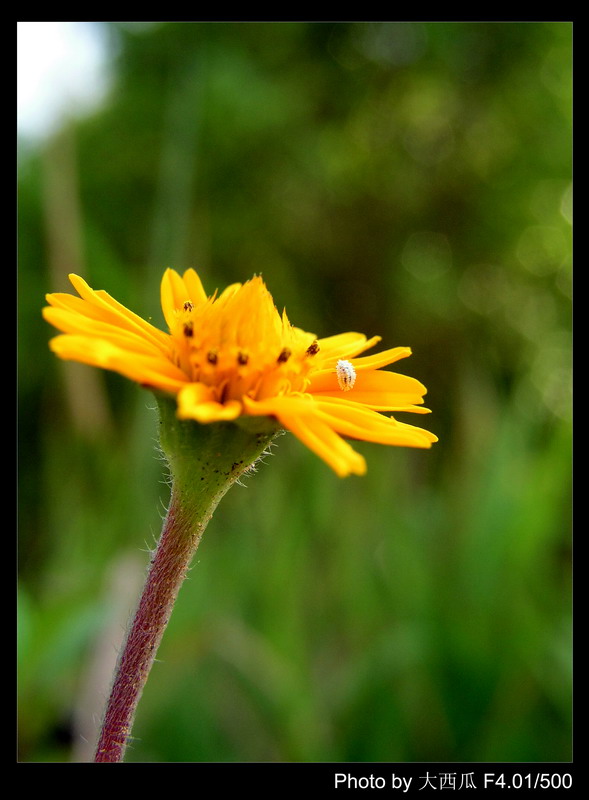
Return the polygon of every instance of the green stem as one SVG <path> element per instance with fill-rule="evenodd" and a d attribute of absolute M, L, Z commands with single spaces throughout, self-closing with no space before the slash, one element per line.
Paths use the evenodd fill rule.
<path fill-rule="evenodd" d="M 118 663 L 96 751 L 95 762 L 122 762 L 131 732 L 137 706 L 168 622 L 176 599 L 204 531 L 219 501 L 229 488 L 260 456 L 276 433 L 276 427 L 264 420 L 264 428 L 253 430 L 231 423 L 218 423 L 206 425 L 176 420 L 174 405 L 165 398 L 159 398 L 161 425 L 161 444 L 169 462 L 173 483 L 171 499 L 159 543 L 153 556 L 141 598 Z"/>

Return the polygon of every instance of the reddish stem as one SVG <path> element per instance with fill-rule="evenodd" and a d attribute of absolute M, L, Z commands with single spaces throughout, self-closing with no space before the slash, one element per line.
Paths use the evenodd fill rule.
<path fill-rule="evenodd" d="M 194 520 L 183 513 L 177 495 L 173 490 L 170 504 L 158 546 L 153 556 L 142 596 L 119 661 L 112 690 L 109 698 L 94 762 L 122 762 L 130 734 L 137 705 L 166 627 L 169 621 L 175 601 L 207 522 L 207 517 L 196 526 Z"/>

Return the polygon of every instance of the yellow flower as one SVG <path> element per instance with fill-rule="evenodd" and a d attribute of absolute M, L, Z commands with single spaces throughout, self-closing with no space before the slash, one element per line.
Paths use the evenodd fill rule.
<path fill-rule="evenodd" d="M 217 296 L 207 297 L 197 273 L 191 268 L 182 275 L 168 268 L 161 282 L 161 304 L 169 332 L 165 333 L 132 312 L 101 290 L 95 291 L 78 275 L 69 276 L 80 297 L 62 293 L 47 294 L 48 307 L 43 310 L 45 319 L 64 333 L 52 339 L 49 346 L 59 357 L 113 370 L 155 391 L 177 395 L 177 417 L 204 423 L 240 421 L 249 417 L 271 417 L 297 437 L 342 476 L 366 472 L 365 460 L 342 437 L 399 446 L 428 447 L 438 438 L 430 432 L 385 416 L 381 412 L 429 412 L 422 405 L 426 389 L 417 379 L 379 369 L 412 354 L 408 347 L 398 347 L 368 356 L 358 357 L 381 340 L 377 335 L 369 339 L 361 333 L 349 332 L 321 339 L 290 324 L 285 312 L 280 316 L 262 279 L 258 276 L 243 284 L 233 284 Z"/>

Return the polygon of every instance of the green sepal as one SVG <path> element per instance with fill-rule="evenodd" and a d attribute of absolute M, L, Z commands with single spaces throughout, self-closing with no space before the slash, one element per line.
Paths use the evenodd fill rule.
<path fill-rule="evenodd" d="M 176 400 L 173 396 L 156 393 L 159 412 L 159 435 L 161 448 L 168 462 L 174 489 L 179 495 L 184 512 L 191 515 L 191 511 L 202 519 L 203 512 L 209 516 L 230 486 L 252 467 L 267 449 L 271 442 L 281 430 L 277 422 L 268 417 L 252 418 L 238 422 L 218 422 L 201 424 L 193 420 L 178 420 Z"/>

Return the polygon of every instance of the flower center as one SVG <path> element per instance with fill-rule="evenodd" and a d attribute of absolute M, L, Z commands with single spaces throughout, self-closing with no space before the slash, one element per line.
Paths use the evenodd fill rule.
<path fill-rule="evenodd" d="M 261 278 L 256 277 L 242 286 L 230 287 L 218 297 L 214 297 L 196 305 L 187 300 L 176 310 L 174 322 L 170 331 L 173 338 L 175 361 L 192 382 L 203 383 L 214 390 L 218 402 L 237 400 L 246 395 L 257 400 L 286 393 L 304 392 L 309 382 L 307 377 L 319 348 L 315 336 L 291 325 L 285 314 L 280 316 Z"/>

